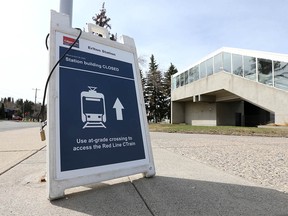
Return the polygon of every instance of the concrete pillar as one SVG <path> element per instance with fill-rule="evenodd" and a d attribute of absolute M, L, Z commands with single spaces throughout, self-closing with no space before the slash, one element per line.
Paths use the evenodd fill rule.
<path fill-rule="evenodd" d="M 185 105 L 184 107 L 185 103 L 184 102 L 180 103 L 182 102 L 173 102 L 172 100 L 171 109 L 171 122 L 172 124 L 183 123 L 185 122 Z"/>

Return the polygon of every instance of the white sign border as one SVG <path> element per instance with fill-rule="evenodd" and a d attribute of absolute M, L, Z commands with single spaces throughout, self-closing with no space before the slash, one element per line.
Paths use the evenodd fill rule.
<path fill-rule="evenodd" d="M 110 52 L 116 52 L 116 56 L 115 59 L 127 62 L 127 58 L 132 65 L 135 81 L 138 107 L 145 154 L 145 159 L 96 167 L 81 169 L 74 171 L 70 171 L 60 172 L 60 160 L 59 103 L 59 65 L 50 79 L 48 95 L 48 124 L 47 143 L 48 141 L 47 157 L 48 161 L 47 168 L 48 185 L 47 183 L 48 197 L 51 200 L 56 199 L 64 196 L 65 189 L 99 182 L 106 180 L 142 173 L 147 177 L 151 177 L 155 175 L 155 169 L 151 146 L 150 139 L 146 117 L 145 108 L 140 77 L 137 73 L 139 71 L 137 63 L 137 55 L 135 45 L 133 39 L 123 35 L 123 44 L 93 35 L 91 33 L 83 32 L 80 39 L 80 44 L 92 41 L 92 43 L 98 43 Z M 57 40 L 57 34 L 64 34 L 76 38 L 80 31 L 69 27 L 69 16 L 52 11 L 51 12 L 50 48 L 50 71 L 59 58 L 59 48 Z M 105 56 L 113 59 L 113 55 L 106 56 L 103 54 Z M 123 60 L 118 58 L 122 56 Z"/>

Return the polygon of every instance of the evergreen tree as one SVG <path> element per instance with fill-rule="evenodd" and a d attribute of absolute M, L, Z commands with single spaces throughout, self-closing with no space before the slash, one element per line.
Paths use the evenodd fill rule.
<path fill-rule="evenodd" d="M 140 70 L 141 80 L 142 85 L 143 93 L 144 102 L 146 111 L 147 118 L 149 119 L 148 117 L 149 101 L 149 94 L 147 86 L 147 78 L 144 77 L 142 71 L 143 70 Z"/>
<path fill-rule="evenodd" d="M 28 101 L 27 98 L 24 102 L 23 106 L 24 106 L 25 117 L 31 117 L 32 113 L 34 112 L 33 109 L 34 103 L 32 101 Z"/>
<path fill-rule="evenodd" d="M 143 72 L 142 67 L 145 66 L 146 61 L 145 60 L 142 56 L 138 57 L 138 63 L 141 80 L 142 86 L 142 88 L 144 92 L 145 82 L 146 84 L 145 78 L 143 74 Z"/>
<path fill-rule="evenodd" d="M 171 112 L 171 79 L 172 75 L 178 72 L 177 68 L 171 63 L 170 62 L 170 66 L 167 71 L 164 75 L 164 80 L 163 84 L 165 99 L 165 115 L 169 120 L 170 122 Z"/>
<path fill-rule="evenodd" d="M 147 74 L 147 79 L 145 91 L 147 99 L 147 106 L 146 110 L 148 119 L 149 121 L 152 120 L 156 123 L 161 121 L 164 117 L 164 108 L 163 110 L 164 102 L 164 97 L 162 81 L 163 81 L 161 71 L 158 70 L 158 64 L 157 64 L 153 54 L 150 56 L 149 70 Z"/>
<path fill-rule="evenodd" d="M 5 112 L 4 103 L 1 103 L 0 112 L 0 119 L 5 119 Z"/>
<path fill-rule="evenodd" d="M 141 81 L 142 87 L 143 92 L 146 84 L 146 80 L 144 76 L 143 77 L 143 73 L 141 69 L 139 69 Z"/>
<path fill-rule="evenodd" d="M 17 115 L 19 116 L 23 116 L 21 117 L 25 116 L 23 114 L 24 104 L 23 99 L 17 99 L 15 103 L 16 105 L 17 111 Z"/>
<path fill-rule="evenodd" d="M 139 56 L 138 58 L 138 62 L 140 74 L 142 87 L 143 94 L 145 106 L 146 112 L 147 114 L 148 105 L 148 101 L 146 84 L 147 80 L 146 82 L 147 79 L 145 75 L 146 73 L 144 72 L 143 74 L 143 69 L 141 68 L 145 67 L 146 63 L 146 61 L 144 57 L 143 56 Z"/>

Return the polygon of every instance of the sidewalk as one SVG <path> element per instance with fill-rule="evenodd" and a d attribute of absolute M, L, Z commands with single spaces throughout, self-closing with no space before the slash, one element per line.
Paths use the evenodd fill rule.
<path fill-rule="evenodd" d="M 143 178 L 139 175 L 113 180 L 94 185 L 79 187 L 67 190 L 65 198 L 51 202 L 47 198 L 45 182 L 41 182 L 41 178 L 45 175 L 46 163 L 46 149 L 40 140 L 38 128 L 0 132 L 0 168 L 7 171 L 0 175 L 0 215 L 126 215 L 228 215 L 288 215 L 288 194 L 282 193 L 278 191 L 258 186 L 243 179 L 226 173 L 217 169 L 187 158 L 161 147 L 155 138 L 156 133 L 151 133 L 156 172 L 156 177 L 149 179 Z M 168 141 L 177 144 L 177 139 L 173 140 Z M 13 168 L 7 170 L 8 165 Z"/>
<path fill-rule="evenodd" d="M 40 138 L 39 127 L 35 128 L 28 128 L 16 130 L 12 130 L 3 132 L 0 132 L 0 174 L 8 170 L 22 161 L 34 154 L 45 146 L 45 142 L 40 142 Z"/>

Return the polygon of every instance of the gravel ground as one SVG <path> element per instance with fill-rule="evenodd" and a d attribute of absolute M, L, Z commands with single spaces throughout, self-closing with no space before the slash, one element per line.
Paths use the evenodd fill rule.
<path fill-rule="evenodd" d="M 272 188 L 283 192 L 288 193 L 288 138 L 268 137 L 239 136 L 217 135 L 195 134 L 162 133 L 155 132 L 151 132 L 152 144 L 155 147 L 161 147 L 187 157 L 218 168 L 231 174 L 239 176 L 248 180 L 262 185 L 266 187 Z"/>

